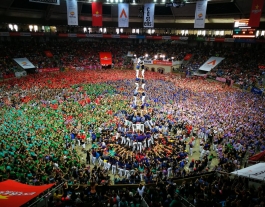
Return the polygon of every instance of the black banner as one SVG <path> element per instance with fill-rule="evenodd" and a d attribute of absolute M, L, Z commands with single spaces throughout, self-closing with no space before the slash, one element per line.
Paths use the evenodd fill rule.
<path fill-rule="evenodd" d="M 40 3 L 51 4 L 56 5 L 60 5 L 60 0 L 29 0 L 29 2 Z"/>

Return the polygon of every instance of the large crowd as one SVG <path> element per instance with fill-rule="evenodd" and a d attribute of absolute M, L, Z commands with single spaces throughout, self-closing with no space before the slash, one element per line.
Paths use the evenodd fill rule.
<path fill-rule="evenodd" d="M 62 190 L 54 193 L 50 200 L 50 206 L 103 206 L 138 207 L 147 205 L 151 207 L 177 207 L 181 205 L 199 207 L 203 206 L 208 207 L 254 207 L 263 206 L 265 201 L 264 193 L 265 189 L 264 184 L 257 187 L 249 185 L 248 179 L 240 177 L 232 178 L 228 175 L 224 174 L 219 175 L 215 174 L 210 174 L 212 175 L 199 177 L 196 180 L 184 181 L 180 184 L 176 184 L 170 180 L 166 182 L 158 178 L 155 181 L 152 185 L 147 185 L 141 184 L 131 187 L 127 185 L 120 188 L 112 188 L 107 182 L 103 183 L 99 187 L 95 182 L 90 183 L 90 186 L 79 186 L 78 184 L 74 183 L 70 185 L 65 184 Z"/>
<path fill-rule="evenodd" d="M 146 72 L 145 79 L 146 100 L 147 108 L 143 110 L 147 117 L 151 116 L 152 126 L 146 126 L 144 134 L 139 134 L 124 124 L 126 115 L 134 113 L 132 105 L 135 85 L 135 72 L 131 70 L 98 70 L 73 71 L 29 75 L 23 78 L 7 80 L 0 83 L 0 103 L 1 107 L 0 134 L 0 174 L 3 179 L 15 179 L 25 183 L 36 185 L 65 182 L 63 195 L 55 196 L 55 200 L 59 197 L 60 202 L 64 203 L 69 200 L 81 203 L 87 201 L 96 206 L 98 202 L 113 206 L 123 203 L 133 206 L 140 205 L 143 184 L 156 183 L 158 189 L 166 188 L 162 195 L 155 197 L 156 189 L 148 191 L 150 206 L 176 206 L 180 200 L 175 196 L 176 186 L 169 181 L 173 178 L 195 175 L 211 171 L 224 171 L 229 173 L 242 167 L 244 158 L 265 150 L 264 131 L 264 98 L 220 83 L 197 78 L 187 78 L 179 79 L 152 72 Z M 36 50 L 35 56 L 18 46 L 16 50 L 12 50 L 6 45 L 6 59 L 25 55 L 40 68 L 66 66 L 75 62 L 74 66 L 83 66 L 89 57 L 98 62 L 96 55 L 98 43 L 81 43 L 87 50 L 87 56 L 80 50 L 74 48 L 80 44 L 66 41 L 52 47 L 53 43 L 45 43 Z M 247 197 L 248 188 L 239 192 L 241 180 L 235 180 L 235 185 L 228 189 L 229 178 L 224 177 L 208 180 L 200 180 L 190 184 L 193 188 L 187 186 L 177 192 L 188 198 L 196 191 L 193 201 L 198 206 L 226 201 L 230 206 L 252 205 L 263 202 L 262 194 L 253 200 L 248 198 L 256 191 L 252 191 Z M 122 192 L 106 192 L 101 197 L 96 195 L 96 185 L 125 184 L 140 184 L 137 193 L 126 190 Z M 142 148 L 130 146 L 129 137 L 146 136 Z M 54 59 L 40 58 L 43 48 L 53 51 Z M 80 195 L 69 193 L 67 189 L 76 190 L 87 184 L 91 185 L 90 190 L 84 189 Z M 199 144 L 199 158 L 193 159 L 193 148 Z M 153 48 L 149 54 L 155 54 L 157 44 L 142 43 Z M 100 43 L 106 51 L 116 43 Z M 126 55 L 124 47 L 121 52 L 113 51 L 114 56 Z M 165 51 L 169 45 L 163 43 L 161 46 Z M 182 55 L 190 52 L 190 48 L 183 50 Z M 132 46 L 128 44 L 126 50 L 132 50 Z M 234 191 L 238 196 L 228 193 Z M 167 186 L 160 183 L 171 183 Z M 222 55 L 221 49 L 218 54 Z"/>
<path fill-rule="evenodd" d="M 128 42 L 119 40 L 111 41 L 104 40 L 90 41 L 75 40 L 75 41 L 60 39 L 62 40 L 44 41 L 40 42 L 34 41 L 1 42 L 0 45 L 4 49 L 0 51 L 0 69 L 1 75 L 12 73 L 21 70 L 12 58 L 26 57 L 38 68 L 52 68 L 57 67 L 61 68 L 76 67 L 82 67 L 88 69 L 101 69 L 98 53 L 104 51 L 112 52 L 113 64 L 113 68 L 120 69 L 133 69 L 133 64 L 127 56 L 128 51 L 139 54 L 148 54 L 151 58 L 158 54 L 164 54 L 166 59 L 182 60 L 186 54 L 193 54 L 191 61 L 183 66 L 183 70 L 187 70 L 196 71 L 210 56 L 217 56 L 226 58 L 218 66 L 211 71 L 210 77 L 222 77 L 232 79 L 234 83 L 238 84 L 244 88 L 254 85 L 262 86 L 262 76 L 263 70 L 258 67 L 264 65 L 264 59 L 263 47 L 254 45 L 250 47 L 241 47 L 234 45 L 224 47 L 208 46 L 190 46 L 187 44 L 180 44 L 172 42 L 143 42 L 139 44 L 138 42 Z M 44 51 L 49 51 L 53 57 L 47 57 Z"/>

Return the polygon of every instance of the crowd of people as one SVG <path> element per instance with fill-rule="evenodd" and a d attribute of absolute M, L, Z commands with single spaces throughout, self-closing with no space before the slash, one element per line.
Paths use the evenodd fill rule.
<path fill-rule="evenodd" d="M 63 195 L 55 195 L 54 202 L 60 197 L 58 205 L 73 200 L 77 203 L 89 202 L 96 207 L 98 202 L 104 206 L 112 205 L 139 206 L 144 188 L 142 184 L 156 183 L 156 188 L 165 189 L 161 195 L 156 196 L 155 189 L 148 191 L 150 206 L 176 206 L 180 199 L 175 196 L 177 188 L 170 180 L 174 178 L 200 174 L 211 171 L 224 171 L 228 173 L 241 168 L 246 155 L 251 156 L 258 152 L 265 150 L 264 129 L 264 98 L 220 83 L 197 78 L 178 78 L 147 71 L 145 75 L 144 90 L 146 91 L 144 108 L 136 111 L 134 105 L 135 71 L 131 70 L 98 70 L 71 71 L 31 75 L 18 79 L 7 80 L 0 83 L 0 137 L 0 174 L 3 179 L 14 179 L 24 183 L 36 185 L 65 182 Z M 239 191 L 240 181 L 236 180 L 231 189 L 224 185 L 231 181 L 226 176 L 212 180 L 200 180 L 185 186 L 177 192 L 186 197 L 190 197 L 196 191 L 193 203 L 199 206 L 212 204 L 225 201 L 229 206 L 250 206 L 263 201 L 262 194 L 253 200 L 249 198 L 255 192 Z M 54 61 L 47 59 L 50 67 L 65 66 L 75 62 L 75 66 L 81 66 L 88 58 L 75 48 L 76 43 L 62 42 L 54 49 L 45 42 L 36 53 L 35 58 L 18 47 L 17 51 L 9 49 L 7 44 L 7 58 L 25 55 L 39 67 L 47 67 L 45 59 L 38 59 L 38 54 L 42 56 L 41 51 L 48 45 L 54 56 Z M 97 185 L 124 184 L 140 184 L 136 193 L 131 193 L 129 189 L 122 192 L 106 192 L 98 196 L 95 191 Z M 141 132 L 126 123 L 132 115 L 137 120 L 138 116 L 143 118 L 144 128 Z M 88 56 L 95 59 L 97 43 L 89 44 Z M 81 194 L 69 193 L 68 189 L 76 190 L 88 184 L 91 190 L 83 189 Z M 143 43 L 151 48 L 149 54 L 155 54 L 156 44 Z M 198 146 L 199 154 L 198 158 L 194 158 L 194 146 Z M 108 49 L 115 43 L 102 43 L 102 47 Z M 190 53 L 190 49 L 179 49 L 183 54 Z M 166 50 L 167 44 L 160 46 Z M 126 51 L 133 49 L 127 46 Z M 118 51 L 112 54 L 119 56 Z M 223 50 L 217 52 L 220 56 Z M 214 55 L 213 51 L 207 55 Z M 169 182 L 169 185 L 161 184 Z M 248 200 L 247 204 L 242 201 Z"/>
<path fill-rule="evenodd" d="M 88 142 L 93 142 L 90 159 L 96 155 L 96 163 L 99 164 L 97 159 L 107 160 L 112 164 L 118 161 L 120 169 L 133 169 L 138 168 L 141 179 L 146 179 L 150 182 L 151 172 L 162 178 L 185 174 L 185 166 L 195 172 L 206 170 L 211 156 L 209 149 L 219 158 L 219 165 L 210 167 L 218 170 L 231 171 L 238 168 L 246 152 L 253 154 L 258 151 L 264 150 L 264 140 L 262 136 L 264 132 L 263 120 L 264 100 L 260 97 L 232 88 L 226 88 L 221 83 L 211 82 L 199 79 L 185 79 L 165 81 L 165 77 L 157 73 L 147 72 L 146 90 L 149 92 L 146 96 L 146 103 L 155 110 L 151 112 L 156 131 L 150 131 L 150 135 L 154 137 L 155 148 L 147 147 L 142 153 L 137 150 L 133 152 L 125 147 L 120 148 L 121 138 L 116 139 L 116 132 L 122 128 L 118 112 L 125 111 L 134 112 L 130 105 L 133 101 L 132 93 L 134 88 L 134 71 L 118 71 L 84 72 L 72 71 L 61 74 L 50 73 L 45 76 L 31 76 L 2 83 L 1 98 L 1 138 L 1 175 L 7 178 L 19 179 L 25 182 L 45 182 L 58 179 L 62 176 L 71 176 L 72 169 L 87 169 L 81 166 L 85 163 L 77 152 L 74 143 L 83 145 Z M 192 153 L 192 146 L 195 142 L 200 142 L 201 159 L 194 163 L 194 166 L 188 167 L 193 160 L 188 158 Z M 84 84 L 85 81 L 95 80 L 96 76 L 102 83 Z M 63 78 L 71 73 L 72 77 L 68 79 Z M 111 149 L 115 155 L 110 157 Z M 79 85 L 75 85 L 77 81 L 81 81 Z M 84 80 L 88 75 L 91 79 Z M 17 134 L 15 139 L 12 134 Z"/>
<path fill-rule="evenodd" d="M 108 183 L 104 183 L 99 186 L 95 182 L 90 183 L 90 186 L 80 186 L 75 183 L 69 185 L 66 183 L 61 191 L 56 191 L 50 199 L 49 206 L 78 206 L 80 207 L 89 205 L 90 206 L 131 207 L 147 206 L 154 207 L 177 207 L 181 205 L 199 207 L 203 206 L 208 207 L 251 207 L 264 206 L 265 199 L 264 195 L 265 187 L 264 185 L 254 186 L 250 185 L 247 178 L 238 177 L 232 178 L 227 174 L 212 174 L 208 176 L 203 176 L 193 180 L 184 181 L 180 184 L 175 184 L 172 180 L 164 181 L 158 178 L 155 181 L 152 185 L 138 184 L 140 185 L 131 187 L 127 185 L 126 187 L 116 188 L 111 187 Z"/>
<path fill-rule="evenodd" d="M 262 52 L 263 48 L 259 45 L 252 45 L 252 47 L 239 47 L 239 45 L 232 45 L 224 47 L 206 46 L 190 46 L 187 44 L 178 44 L 171 42 L 142 42 L 142 43 L 119 41 L 120 40 L 110 41 L 105 40 L 101 41 L 73 41 L 61 40 L 46 42 L 23 41 L 11 42 L 0 42 L 3 49 L 0 53 L 0 70 L 2 74 L 6 74 L 11 73 L 20 69 L 12 58 L 27 57 L 38 69 L 60 67 L 58 68 L 78 67 L 82 67 L 86 69 L 97 69 L 101 68 L 98 52 L 107 51 L 112 52 L 113 60 L 113 68 L 120 69 L 133 69 L 133 64 L 127 56 L 128 51 L 135 52 L 143 54 L 148 53 L 151 58 L 160 53 L 165 55 L 167 59 L 182 60 L 186 54 L 193 54 L 191 61 L 183 68 L 184 70 L 195 71 L 211 56 L 217 56 L 225 58 L 215 69 L 211 71 L 210 76 L 214 77 L 222 77 L 232 79 L 235 83 L 240 85 L 245 88 L 256 84 L 262 87 L 262 69 L 259 69 L 259 66 L 264 66 L 262 61 L 264 57 Z M 52 53 L 51 58 L 46 56 L 45 51 Z"/>

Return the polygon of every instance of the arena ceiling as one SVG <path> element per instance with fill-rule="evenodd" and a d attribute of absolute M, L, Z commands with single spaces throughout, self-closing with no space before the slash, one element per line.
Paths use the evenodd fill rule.
<path fill-rule="evenodd" d="M 27 0 L 1 0 L 0 5 L 0 17 L 3 23 L 18 23 L 50 25 L 67 25 L 66 10 L 66 4 L 65 0 L 61 0 L 61 5 L 57 6 L 53 5 L 37 3 L 32 3 Z M 250 0 L 212 0 L 208 2 L 206 23 L 216 23 L 220 24 L 227 23 L 233 23 L 234 19 L 249 18 L 252 1 Z M 194 22 L 195 5 L 196 0 L 187 0 L 185 6 L 179 8 L 173 7 L 165 7 L 165 2 L 161 2 L 164 0 L 157 0 L 155 11 L 155 23 L 161 24 L 165 24 L 181 23 L 185 24 Z M 79 26 L 91 25 L 91 0 L 78 0 L 79 22 Z M 114 26 L 117 21 L 117 3 L 107 3 L 107 0 L 102 0 L 103 4 L 103 22 L 107 22 L 111 24 L 112 21 Z M 153 2 L 150 0 L 139 0 L 142 2 L 137 4 L 134 3 L 130 4 L 130 24 L 141 23 L 142 19 L 139 17 L 140 9 L 144 3 Z M 264 6 L 261 21 L 265 21 L 265 8 Z"/>

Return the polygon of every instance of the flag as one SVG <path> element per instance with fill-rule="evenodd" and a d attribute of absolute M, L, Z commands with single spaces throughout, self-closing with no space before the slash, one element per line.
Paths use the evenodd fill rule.
<path fill-rule="evenodd" d="M 101 65 L 111 65 L 112 63 L 112 56 L 110 52 L 101 52 L 99 53 L 100 57 L 100 61 Z"/>
<path fill-rule="evenodd" d="M 44 51 L 44 52 L 47 58 L 48 57 L 50 58 L 53 57 L 53 53 L 52 55 L 51 51 Z"/>
<path fill-rule="evenodd" d="M 2 182 L 0 182 L 0 200 L 1 206 L 16 207 L 23 206 L 29 206 L 28 202 L 35 198 L 42 193 L 44 193 L 47 189 L 51 188 L 54 184 L 49 184 L 37 186 L 34 186 L 20 183 L 14 180 L 6 180 Z"/>
<path fill-rule="evenodd" d="M 78 25 L 78 15 L 77 0 L 66 0 L 67 7 L 67 11 L 68 25 Z"/>
<path fill-rule="evenodd" d="M 205 20 L 207 5 L 207 1 L 197 1 L 196 4 L 195 17 L 194 28 L 204 28 L 205 26 Z"/>
<path fill-rule="evenodd" d="M 186 60 L 186 61 L 190 59 L 192 56 L 192 54 L 186 54 L 186 57 L 185 55 L 184 60 Z"/>
<path fill-rule="evenodd" d="M 154 16 L 155 4 L 153 3 L 146 3 L 148 4 L 144 4 L 144 12 L 143 27 L 148 28 L 153 28 L 154 26 Z"/>
<path fill-rule="evenodd" d="M 260 21 L 261 16 L 264 3 L 264 0 L 252 0 L 252 6 L 250 14 L 250 18 L 248 24 L 248 26 L 253 27 L 259 27 Z"/>
<path fill-rule="evenodd" d="M 128 27 L 129 25 L 129 4 L 125 3 L 119 3 L 118 6 L 118 27 Z"/>
<path fill-rule="evenodd" d="M 92 2 L 92 26 L 97 26 L 101 27 L 102 25 L 102 3 L 100 2 Z"/>

